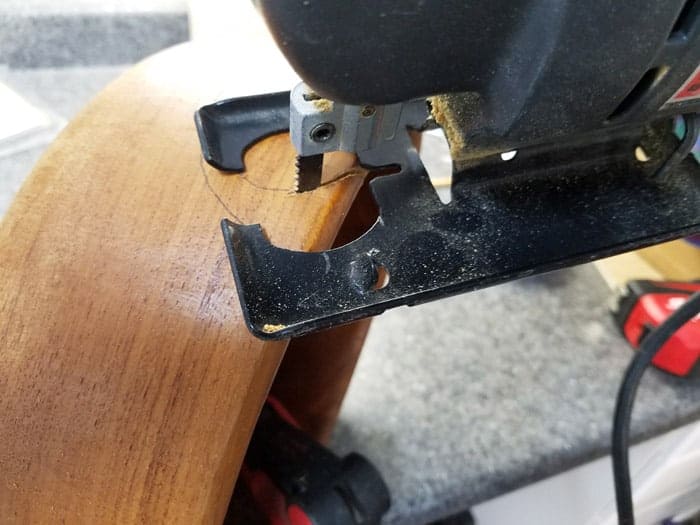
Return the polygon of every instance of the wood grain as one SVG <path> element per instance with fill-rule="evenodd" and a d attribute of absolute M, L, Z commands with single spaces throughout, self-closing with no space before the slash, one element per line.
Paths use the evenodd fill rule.
<path fill-rule="evenodd" d="M 225 216 L 247 223 L 261 223 L 273 242 L 289 248 L 311 250 L 329 247 L 363 179 L 350 175 L 308 194 L 291 194 L 294 154 L 286 135 L 272 137 L 252 148 L 245 159 L 249 169 L 245 176 L 223 175 L 201 162 L 192 116 L 197 106 L 227 96 L 220 88 L 235 81 L 235 70 L 230 74 L 188 45 L 152 57 L 109 86 L 64 131 L 34 169 L 0 227 L 0 515 L 5 523 L 216 523 L 221 521 L 253 426 L 287 343 L 262 341 L 252 337 L 244 327 L 218 223 Z"/>
<path fill-rule="evenodd" d="M 371 319 L 364 319 L 353 323 L 306 335 L 292 340 L 281 364 L 270 393 L 281 401 L 302 429 L 315 439 L 325 444 L 329 441 L 344 398 L 364 343 L 370 325 Z"/>
<path fill-rule="evenodd" d="M 365 319 L 350 324 L 311 334 L 292 340 L 289 346 L 273 383 L 271 393 L 282 402 L 302 428 L 316 439 L 324 443 L 329 441 L 372 319 Z M 369 188 L 369 182 L 376 173 L 367 176 L 363 185 L 358 192 L 335 240 L 334 247 L 342 246 L 363 235 L 376 221 L 379 211 Z"/>

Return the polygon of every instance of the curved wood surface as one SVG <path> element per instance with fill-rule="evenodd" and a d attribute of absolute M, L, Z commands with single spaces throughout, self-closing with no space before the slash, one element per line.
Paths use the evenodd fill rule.
<path fill-rule="evenodd" d="M 273 242 L 289 248 L 309 250 L 329 248 L 363 178 L 351 174 L 308 194 L 292 194 L 294 153 L 286 135 L 272 137 L 253 147 L 246 156 L 246 175 L 223 175 L 202 163 L 193 122 L 195 108 L 228 95 L 222 87 L 235 81 L 235 71 L 227 72 L 190 46 L 180 46 L 149 59 L 110 85 L 69 125 L 41 159 L 0 226 L 0 515 L 5 523 L 216 523 L 221 521 L 255 420 L 287 344 L 257 340 L 244 327 L 218 222 L 224 215 L 248 223 L 260 222 Z M 342 158 L 331 177 L 344 174 L 348 163 Z"/>

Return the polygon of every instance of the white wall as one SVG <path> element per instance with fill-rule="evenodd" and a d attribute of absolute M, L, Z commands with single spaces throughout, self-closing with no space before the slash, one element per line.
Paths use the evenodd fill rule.
<path fill-rule="evenodd" d="M 561 525 L 616 525 L 616 517 L 611 462 L 609 456 L 473 507 L 473 513 L 479 525 Z M 666 518 L 697 512 L 700 508 L 700 424 L 693 424 L 632 447 L 630 456 L 635 504 L 635 514 L 638 525 L 660 524 Z"/>
<path fill-rule="evenodd" d="M 191 38 L 196 45 L 227 49 L 232 57 L 231 65 L 224 63 L 220 67 L 236 67 L 240 72 L 240 76 L 233 76 L 236 82 L 226 87 L 227 97 L 231 97 L 290 90 L 300 81 L 278 49 L 264 23 L 250 0 L 190 0 L 189 9 Z"/>

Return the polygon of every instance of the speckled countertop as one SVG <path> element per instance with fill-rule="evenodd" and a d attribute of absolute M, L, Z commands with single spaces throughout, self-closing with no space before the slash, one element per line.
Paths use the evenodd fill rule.
<path fill-rule="evenodd" d="M 394 502 L 386 523 L 423 523 L 467 507 L 607 454 L 615 395 L 631 352 L 617 331 L 607 310 L 611 293 L 593 266 L 587 265 L 510 283 L 422 306 L 389 311 L 375 321 L 343 407 L 332 447 L 341 454 L 354 450 L 366 455 L 378 466 L 391 488 Z M 700 388 L 697 380 L 678 379 L 653 369 L 645 377 L 639 392 L 632 427 L 635 440 L 659 434 L 700 417 Z"/>

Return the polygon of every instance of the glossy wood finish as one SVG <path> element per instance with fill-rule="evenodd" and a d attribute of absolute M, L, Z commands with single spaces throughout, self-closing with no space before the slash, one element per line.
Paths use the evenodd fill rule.
<path fill-rule="evenodd" d="M 304 430 L 321 442 L 328 443 L 372 319 L 366 319 L 357 322 L 297 338 L 291 341 L 272 387 L 272 394 L 280 400 Z M 334 247 L 342 246 L 361 236 L 375 223 L 379 212 L 369 189 L 370 174 L 358 193 L 334 242 Z"/>
<path fill-rule="evenodd" d="M 271 392 L 289 411 L 303 430 L 322 443 L 327 443 L 330 439 L 343 400 L 348 387 L 370 325 L 370 319 L 360 321 L 300 337 L 291 341 L 274 382 Z"/>
<path fill-rule="evenodd" d="M 289 248 L 309 250 L 329 248 L 361 182 L 342 157 L 325 180 L 340 178 L 309 194 L 292 194 L 294 153 L 286 135 L 271 137 L 250 150 L 246 158 L 249 169 L 245 176 L 223 175 L 201 162 L 192 116 L 197 106 L 227 96 L 222 87 L 235 82 L 236 71 L 225 72 L 187 45 L 150 58 L 111 85 L 75 119 L 41 159 L 0 226 L 0 515 L 5 523 L 220 523 L 258 412 L 283 355 L 287 343 L 258 341 L 244 327 L 218 222 L 224 216 L 248 223 L 260 222 L 273 242 Z"/>

